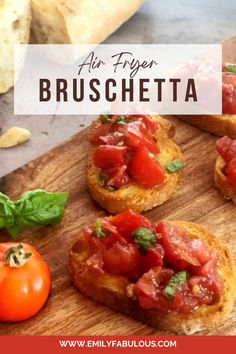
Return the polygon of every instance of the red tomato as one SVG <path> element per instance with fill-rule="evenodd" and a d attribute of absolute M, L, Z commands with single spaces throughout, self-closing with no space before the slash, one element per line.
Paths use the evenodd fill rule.
<path fill-rule="evenodd" d="M 124 134 L 117 131 L 114 132 L 112 132 L 104 136 L 100 136 L 100 141 L 102 141 L 102 143 L 110 145 L 116 145 L 124 140 Z"/>
<path fill-rule="evenodd" d="M 83 230 L 84 236 L 89 243 L 91 247 L 95 249 L 99 249 L 110 248 L 114 243 L 118 241 L 122 238 L 116 227 L 109 221 L 105 219 L 101 219 L 101 225 L 103 229 L 104 230 L 109 232 L 107 236 L 98 238 L 92 235 L 95 228 L 94 226 L 86 228 Z"/>
<path fill-rule="evenodd" d="M 100 168 L 103 170 L 107 170 L 113 167 L 121 166 L 125 164 L 124 159 L 124 154 L 128 148 L 124 147 L 109 145 L 100 145 L 95 151 L 93 155 L 93 161 L 96 167 Z"/>
<path fill-rule="evenodd" d="M 105 249 L 103 252 L 103 257 L 104 269 L 109 272 L 113 274 L 117 274 L 127 276 L 130 278 L 134 279 L 138 277 L 140 273 L 141 262 L 141 255 L 136 246 L 136 245 L 127 242 L 127 241 L 123 240 L 122 242 L 118 242 L 114 243 L 112 247 L 108 250 Z"/>
<path fill-rule="evenodd" d="M 149 115 L 134 115 L 130 117 L 134 117 L 141 118 L 141 119 L 145 126 L 148 131 L 152 134 L 154 134 L 156 131 L 158 127 L 158 126 L 157 122 L 152 119 Z"/>
<path fill-rule="evenodd" d="M 229 184 L 235 187 L 236 187 L 236 157 L 234 158 L 229 162 L 227 167 L 226 170 L 227 180 Z"/>
<path fill-rule="evenodd" d="M 221 156 L 225 161 L 227 163 L 229 162 L 236 157 L 236 138 L 235 140 L 231 140 L 229 137 L 225 136 L 221 138 L 219 138 L 216 142 L 216 148 L 219 153 Z"/>
<path fill-rule="evenodd" d="M 160 265 L 163 265 L 164 251 L 163 246 L 158 243 L 156 243 L 151 246 L 151 247 L 147 249 L 147 251 L 145 255 L 142 255 L 142 259 L 143 269 L 144 272 L 148 272 L 150 269 Z"/>
<path fill-rule="evenodd" d="M 103 266 L 102 254 L 101 252 L 97 252 L 88 258 L 88 259 L 86 263 L 89 269 L 93 271 L 102 274 L 100 273 L 104 273 Z"/>
<path fill-rule="evenodd" d="M 188 265 L 200 266 L 200 262 L 196 257 L 191 254 L 191 249 L 189 245 L 190 240 L 187 231 L 183 227 L 171 224 L 167 222 L 159 222 L 157 226 L 157 233 L 159 233 L 163 236 L 158 240 L 164 248 L 165 252 L 165 256 L 170 264 L 176 268 L 181 270 L 186 269 Z M 195 249 L 194 249 L 195 256 L 197 253 Z"/>
<path fill-rule="evenodd" d="M 139 183 L 146 188 L 152 188 L 161 184 L 164 182 L 165 176 L 164 172 L 162 168 L 156 158 L 151 156 L 149 152 L 145 147 L 139 146 L 134 154 L 133 158 L 130 165 L 130 169 L 129 169 L 133 179 Z"/>
<path fill-rule="evenodd" d="M 124 185 L 130 184 L 131 180 L 126 172 L 126 167 L 125 165 L 120 167 L 115 167 L 107 171 L 104 172 L 109 175 L 109 179 L 107 181 L 107 185 L 117 189 Z"/>
<path fill-rule="evenodd" d="M 173 270 L 159 266 L 152 269 L 147 273 L 144 273 L 142 277 L 138 281 L 135 285 L 135 292 L 137 295 L 140 306 L 145 309 L 156 309 L 161 311 L 165 311 L 171 309 L 171 305 L 163 295 L 162 291 L 167 284 L 170 278 L 174 274 Z"/>
<path fill-rule="evenodd" d="M 50 289 L 50 275 L 48 267 L 34 248 L 28 244 L 22 244 L 23 248 L 22 249 L 19 243 L 1 243 L 0 246 L 0 321 L 11 322 L 23 321 L 35 315 L 44 305 L 48 297 Z M 9 257 L 5 253 L 10 250 L 10 248 L 21 265 L 19 266 L 8 263 Z M 31 256 L 27 259 L 24 259 L 24 254 L 30 252 Z M 7 259 L 3 259 L 5 255 Z"/>
<path fill-rule="evenodd" d="M 99 127 L 90 137 L 91 144 L 92 143 L 96 145 L 102 143 L 101 137 L 104 137 L 109 134 L 112 126 L 113 122 L 108 122 L 100 125 Z"/>
<path fill-rule="evenodd" d="M 155 233 L 155 225 L 152 223 L 142 215 L 138 213 L 136 213 L 131 210 L 128 210 L 118 214 L 111 219 L 111 223 L 116 227 L 118 231 L 126 240 L 131 241 L 131 239 L 133 243 L 133 239 L 130 237 L 133 231 L 138 228 L 141 227 L 147 228 L 151 230 Z"/>
<path fill-rule="evenodd" d="M 203 242 L 201 239 L 194 239 L 188 243 L 189 251 L 193 257 L 194 257 L 198 260 L 200 264 L 204 264 L 209 261 L 211 257 L 211 253 L 208 249 L 208 248 Z"/>
<path fill-rule="evenodd" d="M 236 114 L 236 74 L 229 75 L 227 74 L 223 74 L 222 79 L 223 82 L 222 87 L 222 113 L 225 114 Z"/>
<path fill-rule="evenodd" d="M 159 154 L 160 150 L 158 146 L 154 140 L 147 134 L 143 133 L 139 128 L 137 124 L 136 126 L 135 124 L 140 122 L 136 121 L 138 122 L 131 123 L 127 125 L 127 129 L 125 133 L 125 137 L 124 139 L 125 143 L 127 146 L 136 148 L 141 145 L 146 147 L 148 150 L 154 154 Z"/>

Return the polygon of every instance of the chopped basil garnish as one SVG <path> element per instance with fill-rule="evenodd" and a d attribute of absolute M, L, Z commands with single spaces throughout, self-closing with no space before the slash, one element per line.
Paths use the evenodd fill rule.
<path fill-rule="evenodd" d="M 183 168 L 183 163 L 178 159 L 176 159 L 166 165 L 166 169 L 170 172 L 173 173 Z"/>
<path fill-rule="evenodd" d="M 109 232 L 103 229 L 101 223 L 101 219 L 98 218 L 96 221 L 96 224 L 95 229 L 92 234 L 93 237 L 102 238 L 102 237 L 106 237 L 109 233 Z"/>
<path fill-rule="evenodd" d="M 162 293 L 169 302 L 173 302 L 173 298 L 176 292 L 176 290 L 181 283 L 187 281 L 188 277 L 188 272 L 186 271 L 181 271 L 179 272 L 174 274 L 170 279 L 168 284 L 164 289 L 162 292 Z"/>
<path fill-rule="evenodd" d="M 116 189 L 111 186 L 106 185 L 105 188 L 107 190 L 110 192 L 112 192 L 116 190 Z"/>
<path fill-rule="evenodd" d="M 131 119 L 130 118 L 129 123 L 137 121 L 138 119 L 139 118 L 135 117 Z"/>
<path fill-rule="evenodd" d="M 109 177 L 108 174 L 99 174 L 97 178 L 98 180 L 99 185 L 103 187 L 107 186 L 106 185 L 106 183 Z"/>
<path fill-rule="evenodd" d="M 131 237 L 134 238 L 135 238 L 135 242 L 137 245 L 141 253 L 146 254 L 146 250 L 151 247 L 151 245 L 155 243 L 156 241 L 156 237 L 153 232 L 149 229 L 141 227 L 139 227 L 132 232 Z"/>
<path fill-rule="evenodd" d="M 123 116 L 125 115 L 121 116 L 114 122 L 117 124 L 123 125 L 127 122 L 125 122 L 127 118 L 127 116 Z"/>
<path fill-rule="evenodd" d="M 235 66 L 234 64 L 230 63 L 225 63 L 225 65 L 224 65 L 227 70 L 232 73 L 236 73 Z"/>
<path fill-rule="evenodd" d="M 111 120 L 109 116 L 107 115 L 101 115 L 100 118 L 102 123 L 106 123 Z"/>

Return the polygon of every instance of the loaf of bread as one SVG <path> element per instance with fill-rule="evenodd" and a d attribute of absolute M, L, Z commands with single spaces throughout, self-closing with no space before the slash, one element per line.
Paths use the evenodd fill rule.
<path fill-rule="evenodd" d="M 14 44 L 24 44 L 28 43 L 29 39 L 30 30 L 31 12 L 30 0 L 0 0 L 0 27 L 1 39 L 0 72 L 0 93 L 4 93 L 8 91 L 10 87 L 14 86 Z"/>
<path fill-rule="evenodd" d="M 57 0 L 32 0 L 32 42 L 43 44 L 87 44 L 100 43 L 125 22 L 129 18 L 131 17 L 145 0 Z"/>

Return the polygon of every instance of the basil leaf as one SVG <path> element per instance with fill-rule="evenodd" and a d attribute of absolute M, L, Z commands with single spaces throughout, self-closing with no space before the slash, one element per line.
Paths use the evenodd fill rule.
<path fill-rule="evenodd" d="M 123 125 L 127 123 L 125 122 L 127 118 L 127 117 L 123 115 L 124 116 L 120 116 L 115 122 L 117 124 Z"/>
<path fill-rule="evenodd" d="M 107 190 L 110 192 L 112 192 L 116 190 L 114 187 L 106 185 L 105 188 Z"/>
<path fill-rule="evenodd" d="M 225 67 L 229 72 L 236 73 L 235 66 L 234 64 L 230 63 L 225 63 L 224 67 L 225 65 Z"/>
<path fill-rule="evenodd" d="M 95 230 L 93 231 L 92 236 L 95 237 L 99 238 L 106 237 L 109 233 L 109 232 L 103 229 L 101 223 L 101 219 L 97 219 L 96 222 Z"/>
<path fill-rule="evenodd" d="M 102 124 L 109 122 L 111 120 L 109 116 L 107 115 L 101 115 L 100 117 L 101 123 L 104 123 Z"/>
<path fill-rule="evenodd" d="M 99 174 L 97 177 L 98 182 L 101 187 L 105 187 L 106 185 L 106 183 L 109 177 L 108 174 Z"/>
<path fill-rule="evenodd" d="M 183 163 L 178 159 L 176 159 L 174 160 L 168 164 L 167 163 L 166 168 L 169 172 L 173 173 L 183 168 Z"/>
<path fill-rule="evenodd" d="M 13 238 L 16 238 L 22 226 L 17 219 L 17 212 L 15 208 L 15 204 L 5 195 L 0 192 L 0 228 L 7 228 L 7 229 Z"/>
<path fill-rule="evenodd" d="M 28 191 L 21 195 L 19 199 L 15 202 L 15 206 L 18 214 L 18 218 L 20 219 L 20 223 L 27 226 L 31 226 L 52 225 L 57 223 L 61 220 L 66 202 L 69 194 L 65 192 L 61 193 L 49 193 L 43 190 L 35 190 L 33 191 Z"/>
<path fill-rule="evenodd" d="M 136 117 L 132 118 L 129 120 L 129 123 L 137 121 L 139 119 Z"/>
<path fill-rule="evenodd" d="M 188 272 L 186 271 L 180 271 L 182 272 L 175 273 L 170 279 L 167 286 L 166 286 L 162 292 L 162 293 L 169 302 L 173 302 L 173 298 L 176 292 L 176 290 L 181 283 L 187 281 L 188 277 Z"/>
<path fill-rule="evenodd" d="M 141 227 L 139 227 L 132 232 L 131 237 L 134 238 L 135 238 L 135 242 L 137 245 L 141 253 L 146 254 L 146 250 L 151 247 L 152 244 L 156 242 L 156 237 L 153 232 L 149 229 Z"/>

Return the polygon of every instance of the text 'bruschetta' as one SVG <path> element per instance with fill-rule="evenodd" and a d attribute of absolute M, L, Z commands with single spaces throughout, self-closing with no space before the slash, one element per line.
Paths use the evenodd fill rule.
<path fill-rule="evenodd" d="M 214 176 L 215 183 L 221 194 L 227 199 L 232 199 L 233 202 L 236 203 L 236 139 L 232 141 L 229 137 L 225 136 L 216 141 L 216 148 L 219 154 L 216 163 L 215 167 Z"/>
<path fill-rule="evenodd" d="M 96 220 L 95 224 L 85 228 L 81 234 L 71 247 L 69 257 L 70 273 L 75 286 L 83 293 L 102 304 L 124 313 L 159 329 L 166 331 L 189 334 L 204 329 L 216 327 L 224 321 L 231 310 L 235 299 L 235 272 L 232 258 L 227 248 L 214 236 L 208 231 L 199 225 L 193 223 L 181 221 L 162 221 L 155 224 L 151 222 L 143 216 L 130 210 L 127 210 L 115 216 Z"/>
<path fill-rule="evenodd" d="M 92 133 L 90 138 L 91 144 L 91 150 L 88 161 L 87 170 L 87 182 L 92 198 L 101 206 L 112 213 L 120 212 L 129 208 L 139 212 L 150 209 L 165 202 L 176 190 L 180 182 L 183 159 L 180 149 L 170 138 L 174 135 L 175 129 L 172 123 L 158 116 L 139 115 L 119 116 L 114 116 L 102 115 L 92 124 Z"/>

